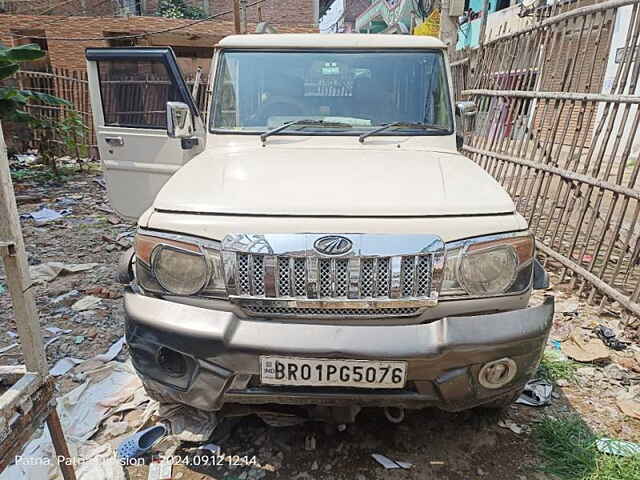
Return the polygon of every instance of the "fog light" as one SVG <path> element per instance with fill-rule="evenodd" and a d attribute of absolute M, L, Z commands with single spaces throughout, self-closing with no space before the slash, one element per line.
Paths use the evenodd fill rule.
<path fill-rule="evenodd" d="M 167 375 L 174 377 L 179 377 L 184 376 L 187 370 L 187 365 L 185 356 L 178 352 L 165 347 L 161 347 L 158 352 L 157 362 Z"/>
<path fill-rule="evenodd" d="M 503 387 L 513 380 L 517 372 L 517 365 L 511 358 L 505 358 L 487 363 L 481 369 L 478 376 L 478 380 L 481 386 L 488 389 L 497 389 Z"/>

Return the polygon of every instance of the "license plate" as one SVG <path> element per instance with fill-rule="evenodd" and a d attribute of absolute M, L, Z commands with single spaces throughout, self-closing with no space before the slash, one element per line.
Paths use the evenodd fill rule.
<path fill-rule="evenodd" d="M 339 360 L 335 359 L 311 359 L 290 357 L 268 356 L 260 356 L 261 374 L 261 383 L 270 385 L 303 386 L 324 386 L 389 389 L 403 388 L 406 380 L 406 362 L 398 361 Z"/>

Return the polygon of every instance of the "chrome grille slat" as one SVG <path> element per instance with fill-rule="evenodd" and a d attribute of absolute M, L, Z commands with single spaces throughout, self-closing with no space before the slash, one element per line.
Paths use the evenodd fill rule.
<path fill-rule="evenodd" d="M 381 310 L 373 308 L 357 308 L 353 309 L 341 308 L 316 308 L 294 307 L 263 306 L 261 305 L 249 305 L 245 307 L 250 313 L 265 315 L 273 315 L 299 317 L 309 316 L 316 317 L 320 316 L 333 317 L 358 317 L 373 318 L 381 316 Z M 393 317 L 414 316 L 419 312 L 419 307 L 400 307 L 384 309 L 384 316 Z"/>
<path fill-rule="evenodd" d="M 389 290 L 389 273 L 390 261 L 388 257 L 382 258 L 376 258 L 376 278 L 375 285 L 376 283 L 375 294 L 376 297 L 384 297 L 388 296 Z"/>
<path fill-rule="evenodd" d="M 293 292 L 294 296 L 306 296 L 306 258 L 294 258 L 292 267 L 293 273 L 292 277 L 293 283 Z"/>
<path fill-rule="evenodd" d="M 252 261 L 251 266 L 251 276 L 250 278 L 253 284 L 252 290 L 254 295 L 260 296 L 265 294 L 264 281 L 264 257 L 261 255 L 252 255 L 251 257 Z"/>
<path fill-rule="evenodd" d="M 238 286 L 240 294 L 250 294 L 249 267 L 249 254 L 238 254 L 237 259 L 237 266 Z"/>
<path fill-rule="evenodd" d="M 315 250 L 315 242 L 328 236 L 309 234 L 239 235 L 229 236 L 224 242 L 223 255 L 226 284 L 231 300 L 242 306 L 247 313 L 286 316 L 306 315 L 317 316 L 387 317 L 417 315 L 426 307 L 436 305 L 444 266 L 445 245 L 437 236 L 421 235 L 404 237 L 406 244 L 393 235 L 371 235 L 359 234 L 330 237 L 352 243 L 353 247 L 347 253 L 330 255 Z"/>
<path fill-rule="evenodd" d="M 363 258 L 361 264 L 360 292 L 362 298 L 369 298 L 374 296 L 375 277 L 374 274 L 374 258 Z"/>
<path fill-rule="evenodd" d="M 292 258 L 279 256 L 277 259 L 278 281 L 278 286 L 277 290 L 279 296 L 289 296 L 291 291 L 291 283 L 290 285 L 291 275 L 290 276 L 291 267 L 290 265 Z"/>
<path fill-rule="evenodd" d="M 238 291 L 240 295 L 249 295 L 262 296 L 266 294 L 268 279 L 274 283 L 273 297 L 344 298 L 381 298 L 390 297 L 392 286 L 401 292 L 400 298 L 427 297 L 431 294 L 432 270 L 432 255 L 414 255 L 399 257 L 381 257 L 345 258 L 337 259 L 255 255 L 236 253 Z M 308 294 L 317 289 L 317 296 L 312 297 Z M 392 267 L 396 278 L 392 283 Z M 315 282 L 313 270 L 317 270 Z M 354 296 L 349 296 L 350 288 Z"/>

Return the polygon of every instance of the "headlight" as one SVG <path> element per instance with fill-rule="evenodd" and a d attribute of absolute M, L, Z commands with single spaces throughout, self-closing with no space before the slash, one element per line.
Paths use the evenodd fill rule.
<path fill-rule="evenodd" d="M 481 237 L 447 245 L 447 256 L 441 296 L 467 295 L 475 297 L 493 296 L 512 293 L 518 293 L 527 289 L 531 283 L 534 248 L 534 238 L 529 234 L 522 235 L 512 234 Z"/>
<path fill-rule="evenodd" d="M 217 242 L 176 235 L 154 232 L 140 231 L 136 236 L 135 242 L 136 258 L 136 278 L 142 289 L 154 293 L 186 296 L 193 295 L 201 295 L 225 297 L 226 293 L 220 251 Z"/>

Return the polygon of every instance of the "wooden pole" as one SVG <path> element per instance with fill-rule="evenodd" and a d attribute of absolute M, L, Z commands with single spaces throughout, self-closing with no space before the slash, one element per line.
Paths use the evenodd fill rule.
<path fill-rule="evenodd" d="M 42 340 L 39 319 L 31 286 L 27 257 L 24 245 L 9 167 L 6 145 L 4 140 L 1 123 L 0 126 L 0 256 L 3 257 L 8 288 L 12 299 L 16 327 L 22 347 L 26 367 L 28 371 L 44 377 L 48 372 L 48 367 Z"/>
<path fill-rule="evenodd" d="M 246 34 L 248 30 L 247 27 L 247 0 L 240 0 L 240 30 L 242 34 Z"/>
<path fill-rule="evenodd" d="M 441 0 L 440 19 L 440 38 L 447 46 L 450 50 L 450 53 L 455 50 L 455 46 L 457 42 L 457 29 L 458 27 L 456 18 L 450 16 L 450 4 L 451 0 Z"/>
<path fill-rule="evenodd" d="M 76 480 L 75 470 L 72 462 L 68 460 L 72 460 L 64 434 L 58 413 L 54 406 L 46 420 L 51 437 L 52 442 L 56 453 L 58 465 L 60 467 L 64 480 Z"/>
<path fill-rule="evenodd" d="M 486 29 L 488 16 L 489 12 L 488 13 L 489 7 L 489 0 L 483 0 L 483 5 L 481 21 L 479 36 L 479 45 L 484 47 L 485 41 Z"/>
<path fill-rule="evenodd" d="M 240 0 L 233 0 L 233 7 L 234 25 L 234 29 L 236 34 L 242 33 L 241 32 L 240 11 Z"/>

